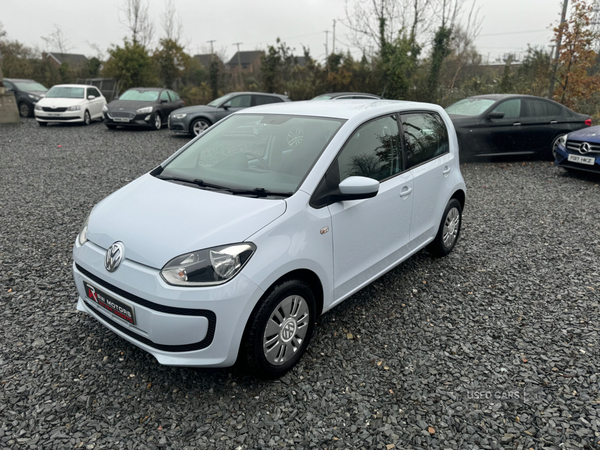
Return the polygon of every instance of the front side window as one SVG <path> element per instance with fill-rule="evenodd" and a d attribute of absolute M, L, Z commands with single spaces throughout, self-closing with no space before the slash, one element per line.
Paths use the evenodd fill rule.
<path fill-rule="evenodd" d="M 251 195 L 255 192 L 262 196 L 273 195 L 290 195 L 295 192 L 325 148 L 344 122 L 340 119 L 318 118 L 302 116 L 278 115 L 245 114 L 231 116 L 208 130 L 198 139 L 165 166 L 159 178 L 167 179 L 188 180 L 190 184 L 213 189 L 218 186 L 225 191 Z"/>
<path fill-rule="evenodd" d="M 362 176 L 372 178 L 380 181 L 395 175 L 403 170 L 401 146 L 400 146 L 398 126 L 396 116 L 384 116 L 384 117 L 373 120 L 359 127 L 353 134 L 337 157 L 340 177 L 340 182 L 351 176 Z"/>
<path fill-rule="evenodd" d="M 48 91 L 46 95 L 47 98 L 62 98 L 83 99 L 85 92 L 85 88 L 79 87 L 75 87 L 55 86 Z"/>
<path fill-rule="evenodd" d="M 223 106 L 225 106 L 233 108 L 243 108 L 250 107 L 251 105 L 251 96 L 249 95 L 241 95 L 233 98 L 228 102 Z"/>
<path fill-rule="evenodd" d="M 402 123 L 404 144 L 407 161 L 407 168 L 413 167 L 441 155 L 449 152 L 449 143 L 447 130 L 440 116 L 430 113 L 412 113 L 408 114 L 402 114 L 401 119 Z"/>
<path fill-rule="evenodd" d="M 496 106 L 492 112 L 504 112 L 504 119 L 511 118 L 516 118 L 521 116 L 521 99 L 513 99 L 501 103 L 497 106 Z"/>

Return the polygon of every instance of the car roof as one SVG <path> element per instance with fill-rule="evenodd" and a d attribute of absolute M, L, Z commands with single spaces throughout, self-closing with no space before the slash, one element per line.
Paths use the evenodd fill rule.
<path fill-rule="evenodd" d="M 261 95 L 272 96 L 282 98 L 289 98 L 287 97 L 289 96 L 280 94 L 272 93 L 257 92 L 251 91 L 242 91 L 238 92 L 231 92 L 223 95 L 242 95 L 240 94 L 249 95 L 247 94 Z"/>
<path fill-rule="evenodd" d="M 74 87 L 81 88 L 96 87 L 96 86 L 81 84 L 57 84 L 59 85 L 54 85 L 51 87 Z"/>
<path fill-rule="evenodd" d="M 549 100 L 549 99 L 542 97 L 530 95 L 522 94 L 485 94 L 464 98 L 467 99 L 482 99 L 499 100 L 507 98 L 512 98 L 516 97 L 521 98 L 531 98 L 536 99 Z"/>
<path fill-rule="evenodd" d="M 28 81 L 35 82 L 35 80 L 29 79 L 24 79 L 12 78 L 8 78 L 4 77 L 3 79 L 11 82 L 24 81 Z"/>
<path fill-rule="evenodd" d="M 130 90 L 136 90 L 153 91 L 161 91 L 167 89 L 167 88 L 149 87 L 131 87 L 133 88 L 128 88 L 127 91 Z"/>
<path fill-rule="evenodd" d="M 381 98 L 381 97 L 375 94 L 359 92 L 336 92 L 334 93 L 327 93 L 321 94 L 315 97 L 316 98 L 324 96 L 328 96 L 332 98 L 341 97 L 339 96 L 359 95 L 370 96 L 374 98 Z"/>
<path fill-rule="evenodd" d="M 235 114 L 249 114 L 256 113 L 298 115 L 345 119 L 349 119 L 361 115 L 374 117 L 381 114 L 414 110 L 423 110 L 440 112 L 445 110 L 440 106 L 428 103 L 423 103 L 393 100 L 367 99 L 354 99 L 350 100 L 341 100 L 334 102 L 327 100 L 314 100 L 279 103 L 257 106 L 239 111 Z"/>

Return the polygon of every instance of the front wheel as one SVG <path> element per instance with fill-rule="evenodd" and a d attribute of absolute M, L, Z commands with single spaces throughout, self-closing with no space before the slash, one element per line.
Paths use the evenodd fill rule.
<path fill-rule="evenodd" d="M 316 309 L 315 297 L 309 286 L 301 280 L 289 280 L 279 284 L 274 287 L 260 305 L 249 321 L 245 342 L 247 363 L 248 368 L 257 375 L 267 378 L 276 378 L 282 376 L 288 371 L 300 360 L 308 345 L 312 335 L 315 321 Z"/>
<path fill-rule="evenodd" d="M 433 256 L 439 257 L 448 255 L 453 249 L 459 237 L 462 220 L 462 208 L 460 202 L 456 199 L 451 199 L 445 209 L 439 228 L 438 232 L 434 240 L 429 244 L 428 249 Z"/>
<path fill-rule="evenodd" d="M 556 137 L 552 143 L 552 156 L 554 160 L 558 159 L 559 156 L 557 152 L 557 149 L 560 143 L 565 139 L 567 135 L 565 134 L 561 134 L 557 136 Z"/>
<path fill-rule="evenodd" d="M 28 117 L 32 115 L 32 110 L 30 106 L 26 103 L 25 102 L 21 102 L 18 106 L 19 113 L 21 117 Z"/>
<path fill-rule="evenodd" d="M 83 125 L 86 125 L 84 126 L 90 125 L 91 121 L 91 117 L 89 111 L 86 110 L 84 114 Z"/>
<path fill-rule="evenodd" d="M 162 121 L 161 117 L 159 113 L 156 113 L 154 117 L 153 128 L 156 130 L 160 130 L 162 127 Z"/>
<path fill-rule="evenodd" d="M 195 136 L 197 136 L 211 126 L 210 122 L 209 122 L 205 119 L 200 118 L 202 119 L 197 119 L 193 122 L 192 123 L 190 127 L 191 133 Z"/>

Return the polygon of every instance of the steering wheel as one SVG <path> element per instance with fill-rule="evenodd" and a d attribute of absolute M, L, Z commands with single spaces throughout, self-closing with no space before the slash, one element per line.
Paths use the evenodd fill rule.
<path fill-rule="evenodd" d="M 252 160 L 258 160 L 262 166 L 262 169 L 267 170 L 272 170 L 270 166 L 266 160 L 264 158 L 253 153 L 247 152 L 242 152 L 248 159 L 248 163 Z M 248 166 L 250 167 L 248 168 L 254 168 L 252 167 Z"/>

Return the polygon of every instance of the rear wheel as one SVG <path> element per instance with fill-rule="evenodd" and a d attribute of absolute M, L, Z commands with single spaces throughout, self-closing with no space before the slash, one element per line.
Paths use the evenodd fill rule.
<path fill-rule="evenodd" d="M 312 335 L 315 321 L 316 305 L 314 294 L 307 284 L 299 280 L 288 280 L 274 286 L 270 292 L 249 320 L 245 343 L 246 362 L 249 369 L 258 375 L 267 378 L 276 378 L 282 376 L 298 362 L 306 350 Z"/>
<path fill-rule="evenodd" d="M 562 139 L 566 137 L 566 134 L 561 134 L 557 136 L 556 136 L 552 143 L 552 155 L 555 161 L 560 156 L 558 155 L 557 150 L 559 144 L 561 140 Z"/>
<path fill-rule="evenodd" d="M 23 117 L 28 117 L 31 115 L 32 111 L 30 106 L 26 103 L 25 102 L 21 102 L 18 106 L 20 116 Z"/>
<path fill-rule="evenodd" d="M 462 208 L 460 202 L 456 199 L 451 199 L 447 205 L 442 218 L 437 235 L 433 241 L 429 244 L 428 249 L 431 254 L 438 257 L 445 256 L 452 251 L 459 237 L 462 220 Z"/>

